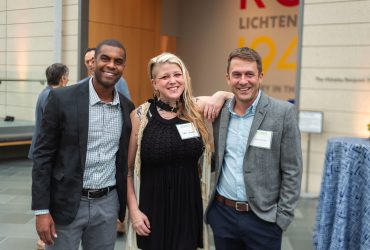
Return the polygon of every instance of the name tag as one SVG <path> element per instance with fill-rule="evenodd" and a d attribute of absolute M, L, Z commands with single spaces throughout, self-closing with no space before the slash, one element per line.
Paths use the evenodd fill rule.
<path fill-rule="evenodd" d="M 176 126 L 182 140 L 199 137 L 199 133 L 198 131 L 195 127 L 193 123 L 186 123 L 184 124 L 177 124 Z"/>
<path fill-rule="evenodd" d="M 272 131 L 258 130 L 257 131 L 253 139 L 252 140 L 250 145 L 256 147 L 268 149 L 271 149 L 271 145 L 273 132 Z"/>

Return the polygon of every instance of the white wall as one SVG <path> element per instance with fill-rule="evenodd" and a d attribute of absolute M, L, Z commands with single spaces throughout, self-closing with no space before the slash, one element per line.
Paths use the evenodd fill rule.
<path fill-rule="evenodd" d="M 313 0 L 305 0 L 304 15 L 302 61 L 300 97 L 300 110 L 307 110 L 322 111 L 324 115 L 323 128 L 323 134 L 317 135 L 312 135 L 311 140 L 308 192 L 317 194 L 320 189 L 327 139 L 333 137 L 351 136 L 356 137 L 369 137 L 370 133 L 367 129 L 367 125 L 370 121 L 370 14 L 370 0 L 361 1 Z M 302 134 L 302 142 L 305 163 L 307 159 L 307 134 Z M 357 80 L 356 83 L 348 79 Z M 305 173 L 302 180 L 306 179 Z M 304 181 L 303 188 L 306 185 Z"/>
<path fill-rule="evenodd" d="M 54 62 L 54 0 L 7 0 L 0 2 L 0 79 L 45 79 L 45 71 L 46 67 Z M 37 82 L 7 82 L 3 81 L 0 85 L 0 117 L 7 115 L 15 116 L 15 119 L 34 120 L 34 109 L 38 95 L 45 86 Z M 78 24 L 78 0 L 64 0 L 62 14 L 62 63 L 66 64 L 70 70 L 70 83 L 75 82 L 77 77 L 77 46 Z"/>

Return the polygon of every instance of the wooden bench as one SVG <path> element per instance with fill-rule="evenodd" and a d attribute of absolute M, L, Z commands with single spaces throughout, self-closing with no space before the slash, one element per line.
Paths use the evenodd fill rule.
<path fill-rule="evenodd" d="M 35 126 L 30 124 L 18 123 L 19 124 L 12 122 L 2 122 L 0 128 L 0 146 L 7 146 L 20 145 L 31 144 L 34 127 Z"/>
<path fill-rule="evenodd" d="M 33 140 L 22 140 L 20 141 L 3 142 L 0 142 L 0 147 L 14 146 L 23 145 L 31 145 L 32 141 Z"/>

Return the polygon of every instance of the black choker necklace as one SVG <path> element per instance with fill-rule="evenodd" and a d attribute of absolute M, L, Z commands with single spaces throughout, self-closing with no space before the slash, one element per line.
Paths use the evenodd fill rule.
<path fill-rule="evenodd" d="M 179 108 L 177 107 L 173 107 L 166 103 L 160 100 L 156 99 L 155 101 L 155 105 L 161 109 L 167 111 L 175 113 L 177 113 L 177 112 Z"/>

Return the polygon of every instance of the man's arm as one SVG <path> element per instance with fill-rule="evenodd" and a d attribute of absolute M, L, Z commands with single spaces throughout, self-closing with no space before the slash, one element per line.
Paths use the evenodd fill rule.
<path fill-rule="evenodd" d="M 60 132 L 58 110 L 58 103 L 53 91 L 51 91 L 48 98 L 45 108 L 38 137 L 36 141 L 34 156 L 34 163 L 32 171 L 32 209 L 39 211 L 49 209 L 50 203 L 50 181 L 53 165 L 55 161 L 55 157 L 57 152 L 57 147 L 59 143 L 59 134 Z M 47 244 L 52 245 L 56 236 L 54 222 L 50 214 L 42 214 L 36 215 L 36 229 L 41 240 L 42 240 Z"/>
<path fill-rule="evenodd" d="M 55 161 L 55 157 L 57 152 L 57 148 L 59 144 L 59 138 L 60 130 L 59 126 L 58 103 L 53 91 L 51 91 L 49 95 L 41 123 L 39 134 L 36 142 L 34 154 L 34 163 L 32 171 L 32 209 L 35 210 L 49 209 L 50 195 L 50 179 L 53 165 Z"/>
<path fill-rule="evenodd" d="M 294 217 L 294 209 L 296 208 L 300 193 L 301 186 L 302 166 L 302 158 L 300 134 L 296 114 L 295 108 L 292 104 L 287 110 L 285 115 L 281 146 L 281 160 L 280 164 L 281 170 L 281 179 L 280 195 L 278 203 L 277 219 L 277 223 L 284 231 L 292 221 Z"/>

